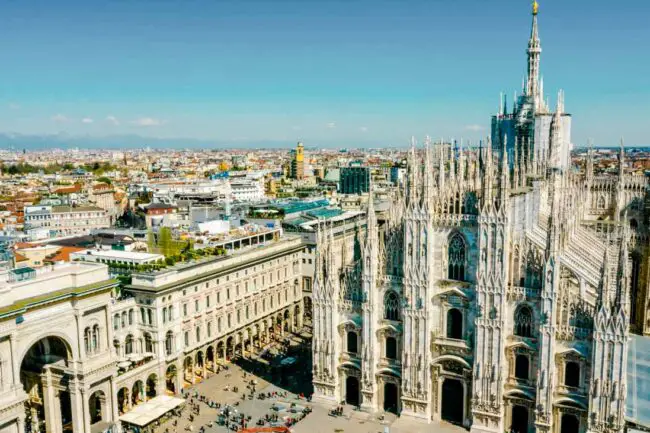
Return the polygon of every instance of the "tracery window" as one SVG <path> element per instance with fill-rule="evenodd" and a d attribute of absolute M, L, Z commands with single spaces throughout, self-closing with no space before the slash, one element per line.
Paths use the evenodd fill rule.
<path fill-rule="evenodd" d="M 466 256 L 465 251 L 465 241 L 459 233 L 455 233 L 449 240 L 448 253 L 448 278 L 452 280 L 465 281 L 465 260 Z"/>
<path fill-rule="evenodd" d="M 385 296 L 384 303 L 385 309 L 384 314 L 384 318 L 388 320 L 392 320 L 396 321 L 399 320 L 399 302 L 397 294 L 393 291 L 389 291 Z"/>
<path fill-rule="evenodd" d="M 532 311 L 529 307 L 524 305 L 517 308 L 514 319 L 515 327 L 514 331 L 516 336 L 528 337 L 532 337 L 533 319 Z"/>
<path fill-rule="evenodd" d="M 597 203 L 596 205 L 597 209 L 605 209 L 605 198 L 602 196 L 601 196 L 597 199 Z"/>

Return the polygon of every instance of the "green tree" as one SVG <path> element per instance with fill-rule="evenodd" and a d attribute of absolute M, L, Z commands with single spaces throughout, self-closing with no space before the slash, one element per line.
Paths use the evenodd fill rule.
<path fill-rule="evenodd" d="M 174 249 L 172 236 L 171 229 L 167 227 L 162 227 L 159 232 L 159 239 L 158 244 L 161 254 L 167 257 L 175 253 Z"/>

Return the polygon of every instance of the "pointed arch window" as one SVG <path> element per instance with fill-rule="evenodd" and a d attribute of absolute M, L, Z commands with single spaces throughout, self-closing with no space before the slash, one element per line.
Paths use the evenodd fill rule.
<path fill-rule="evenodd" d="M 598 210 L 599 209 L 605 209 L 605 199 L 603 196 L 599 196 L 601 197 L 598 197 L 596 206 Z"/>
<path fill-rule="evenodd" d="M 384 319 L 391 320 L 395 321 L 399 320 L 399 300 L 397 295 L 394 291 L 390 291 L 385 295 L 384 304 L 385 308 L 384 315 Z"/>
<path fill-rule="evenodd" d="M 459 233 L 455 233 L 450 237 L 448 248 L 448 278 L 452 280 L 465 281 L 466 246 L 463 237 Z"/>
<path fill-rule="evenodd" d="M 514 319 L 515 327 L 514 331 L 516 336 L 528 337 L 532 337 L 533 321 L 533 316 L 530 307 L 524 305 L 517 308 Z"/>

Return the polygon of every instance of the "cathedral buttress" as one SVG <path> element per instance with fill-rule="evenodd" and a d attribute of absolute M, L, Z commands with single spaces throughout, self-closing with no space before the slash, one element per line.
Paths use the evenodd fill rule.
<path fill-rule="evenodd" d="M 404 216 L 404 267 L 403 290 L 403 344 L 404 350 L 402 356 L 402 414 L 429 420 L 431 416 L 430 397 L 430 385 L 429 352 L 430 340 L 428 319 L 429 303 L 432 293 L 432 267 L 433 257 L 431 197 L 433 182 L 431 176 L 433 170 L 429 147 L 427 146 L 424 169 L 420 176 L 422 183 L 417 195 L 411 192 L 411 197 L 418 198 L 409 202 Z"/>
<path fill-rule="evenodd" d="M 380 318 L 379 314 L 382 310 L 383 303 L 378 289 L 379 259 L 379 237 L 377 220 L 374 207 L 372 186 L 369 191 L 369 196 L 367 212 L 367 229 L 366 240 L 363 253 L 363 266 L 362 279 L 363 301 L 362 310 L 363 314 L 362 345 L 362 362 L 361 366 L 362 372 L 361 391 L 363 395 L 363 406 L 372 411 L 377 406 L 376 397 L 377 393 L 375 382 L 376 361 L 380 358 L 380 347 L 376 341 L 375 331 Z"/>
<path fill-rule="evenodd" d="M 504 149 L 500 155 L 500 177 L 498 181 L 498 194 L 493 198 L 491 193 L 484 197 L 479 218 L 479 259 L 476 290 L 477 308 L 473 391 L 472 406 L 473 422 L 471 432 L 504 432 L 504 421 L 503 392 L 508 363 L 505 356 L 505 339 L 507 334 L 505 317 L 506 309 L 506 295 L 508 276 L 507 259 L 509 255 L 509 218 L 507 213 L 509 198 L 509 172 L 507 154 Z M 483 181 L 492 182 L 493 178 L 489 177 Z M 492 190 L 491 185 L 487 185 L 487 191 Z"/>

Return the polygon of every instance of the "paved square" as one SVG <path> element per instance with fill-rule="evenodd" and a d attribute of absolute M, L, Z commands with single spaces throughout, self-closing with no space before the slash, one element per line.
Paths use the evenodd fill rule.
<path fill-rule="evenodd" d="M 343 416 L 335 417 L 329 416 L 329 410 L 334 406 L 315 402 L 308 402 L 261 378 L 246 372 L 238 365 L 228 364 L 228 371 L 224 370 L 185 390 L 189 400 L 197 402 L 196 393 L 222 405 L 221 409 L 211 408 L 203 402 L 199 403 L 200 411 L 191 423 L 188 418 L 190 412 L 188 404 L 176 428 L 167 423 L 158 428 L 155 432 L 164 433 L 168 427 L 170 433 L 187 433 L 191 424 L 193 432 L 198 432 L 203 425 L 206 433 L 215 433 L 231 431 L 228 426 L 215 424 L 224 405 L 231 405 L 233 411 L 252 417 L 246 427 L 255 427 L 257 420 L 268 414 L 278 414 L 278 422 L 272 425 L 282 425 L 287 418 L 296 416 L 290 410 L 293 402 L 299 410 L 308 405 L 312 410 L 306 417 L 290 428 L 295 433 L 384 433 L 386 426 L 391 433 L 411 433 L 430 432 L 457 433 L 466 431 L 459 427 L 444 423 L 435 423 L 427 424 L 402 418 L 398 418 L 391 414 L 385 414 L 382 420 L 380 414 L 371 414 L 354 410 L 350 405 L 345 407 Z M 255 398 L 242 400 L 242 396 L 251 380 L 256 382 Z M 256 397 L 260 393 L 274 393 L 287 393 L 287 395 L 261 400 Z M 281 409 L 277 412 L 271 408 L 275 405 Z M 208 426 L 212 420 L 212 426 Z M 236 386 L 237 392 L 233 391 Z"/>

